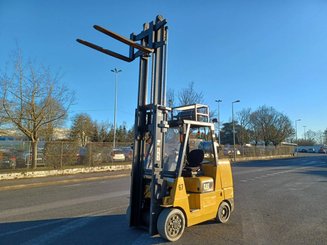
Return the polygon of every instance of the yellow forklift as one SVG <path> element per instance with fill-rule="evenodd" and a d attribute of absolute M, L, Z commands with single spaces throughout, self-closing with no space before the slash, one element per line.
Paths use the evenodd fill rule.
<path fill-rule="evenodd" d="M 160 211 L 156 224 L 159 234 L 164 238 L 170 241 L 175 241 L 180 238 L 185 228 L 202 222 L 214 219 L 221 223 L 227 223 L 234 208 L 233 195 L 233 185 L 231 168 L 228 160 L 222 160 L 218 161 L 217 149 L 218 145 L 215 140 L 214 125 L 209 122 L 209 110 L 207 106 L 195 104 L 172 109 L 172 116 L 168 121 L 169 127 L 165 136 L 165 147 L 162 160 L 163 168 L 161 174 L 163 182 L 161 186 L 163 187 L 162 196 L 160 203 Z M 212 149 L 206 155 L 203 149 L 199 149 L 199 144 L 202 140 L 211 141 Z M 146 193 L 152 183 L 148 181 L 148 185 L 144 194 L 145 202 L 151 203 L 151 193 Z M 150 153 L 147 157 L 151 157 Z"/>
<path fill-rule="evenodd" d="M 195 104 L 172 108 L 166 105 L 166 57 L 168 37 L 167 21 L 158 15 L 155 21 L 144 24 L 143 31 L 138 34 L 132 33 L 129 39 L 99 26 L 94 26 L 95 29 L 129 46 L 129 56 L 125 56 L 83 40 L 76 39 L 80 43 L 116 58 L 129 62 L 140 57 L 137 107 L 135 113 L 135 132 L 131 181 L 130 201 L 128 212 L 130 227 L 142 227 L 148 230 L 150 235 L 160 234 L 160 236 L 170 241 L 177 241 L 182 235 L 185 228 L 202 222 L 214 219 L 221 223 L 227 223 L 234 208 L 232 171 L 228 160 L 218 160 L 217 147 L 213 123 L 209 121 L 209 108 L 205 105 Z M 211 141 L 211 150 L 205 152 L 200 147 L 202 140 Z M 151 63 L 151 78 L 148 79 L 149 67 Z"/>

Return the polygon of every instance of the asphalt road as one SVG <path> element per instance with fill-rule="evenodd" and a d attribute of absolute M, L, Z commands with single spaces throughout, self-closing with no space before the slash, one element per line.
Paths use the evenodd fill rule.
<path fill-rule="evenodd" d="M 110 173 L 93 174 L 9 181 L 0 181 L 0 244 L 135 244 L 166 244 L 159 236 L 151 237 L 143 230 L 133 229 L 128 228 L 125 212 L 128 202 L 130 180 L 129 173 L 119 171 L 118 175 Z M 235 209 L 228 224 L 218 224 L 212 221 L 191 227 L 186 229 L 182 238 L 174 244 L 327 244 L 327 156 L 317 156 L 292 159 L 239 163 L 233 164 L 233 171 L 235 190 Z"/>

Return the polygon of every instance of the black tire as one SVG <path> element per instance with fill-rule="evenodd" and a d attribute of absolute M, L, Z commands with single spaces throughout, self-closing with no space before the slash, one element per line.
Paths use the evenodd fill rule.
<path fill-rule="evenodd" d="M 216 221 L 220 223 L 227 223 L 229 220 L 231 213 L 231 209 L 229 203 L 225 201 L 223 201 L 220 205 L 218 209 L 217 215 L 216 217 Z"/>
<path fill-rule="evenodd" d="M 162 211 L 159 215 L 157 223 L 157 228 L 160 235 L 160 236 L 169 241 L 177 241 L 182 235 L 184 231 L 186 222 L 185 223 L 185 218 L 184 214 L 181 210 L 172 208 L 166 208 L 162 210 Z"/>
<path fill-rule="evenodd" d="M 128 226 L 130 224 L 130 220 L 131 208 L 129 204 L 126 210 L 126 219 L 128 223 Z"/>

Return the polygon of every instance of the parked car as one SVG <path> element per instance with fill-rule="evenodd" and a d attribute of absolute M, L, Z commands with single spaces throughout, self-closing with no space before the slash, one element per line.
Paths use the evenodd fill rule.
<path fill-rule="evenodd" d="M 124 152 L 120 149 L 113 149 L 110 154 L 110 157 L 111 161 L 125 161 L 125 157 Z"/>
<path fill-rule="evenodd" d="M 224 151 L 224 155 L 234 155 L 234 149 L 232 148 L 225 148 Z M 236 150 L 236 155 L 240 155 L 241 154 L 239 150 L 237 148 Z"/>
<path fill-rule="evenodd" d="M 299 152 L 304 153 L 306 153 L 309 152 L 305 149 L 300 149 Z"/>
<path fill-rule="evenodd" d="M 125 156 L 125 159 L 128 160 L 132 160 L 133 158 L 133 151 L 131 147 L 122 147 L 121 149 L 123 152 Z"/>
<path fill-rule="evenodd" d="M 315 153 L 316 152 L 314 148 L 310 148 L 306 151 L 309 153 Z"/>
<path fill-rule="evenodd" d="M 0 168 L 7 168 L 5 169 L 12 168 L 12 169 L 16 168 L 16 157 L 13 152 L 8 149 L 1 149 L 0 152 Z"/>
<path fill-rule="evenodd" d="M 86 164 L 87 159 L 86 154 L 87 156 L 87 148 L 85 147 L 81 147 L 78 149 L 78 153 L 76 154 L 77 158 L 77 160 L 76 164 Z"/>
<path fill-rule="evenodd" d="M 44 158 L 43 149 L 38 149 L 37 158 L 37 162 L 36 162 L 39 167 L 45 166 L 45 160 Z M 25 165 L 27 166 L 28 169 L 32 164 L 32 152 L 28 152 L 24 154 L 25 161 Z"/>
<path fill-rule="evenodd" d="M 321 147 L 318 152 L 319 153 L 327 154 L 325 153 L 327 153 L 327 149 L 326 149 L 322 147 Z"/>

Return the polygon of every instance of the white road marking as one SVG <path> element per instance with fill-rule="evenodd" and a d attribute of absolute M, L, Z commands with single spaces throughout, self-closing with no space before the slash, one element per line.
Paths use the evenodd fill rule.
<path fill-rule="evenodd" d="M 264 174 L 250 178 L 246 179 L 239 180 L 242 182 L 256 181 L 254 180 L 256 180 L 265 178 L 270 177 L 277 175 L 286 174 L 286 173 L 295 172 L 300 170 L 307 169 L 315 167 L 321 167 L 326 166 L 326 163 L 317 165 L 317 162 L 313 162 L 316 164 L 314 165 L 313 166 L 311 161 L 309 164 L 307 164 L 299 165 L 303 167 L 298 167 L 282 171 L 278 171 L 278 172 Z M 270 168 L 269 170 L 271 170 Z"/>
<path fill-rule="evenodd" d="M 152 237 L 146 231 L 139 236 L 138 237 L 138 238 L 133 241 L 132 245 L 146 245 L 155 244 L 159 244 L 164 242 L 163 238 L 162 238 L 158 235 L 156 235 Z"/>
<path fill-rule="evenodd" d="M 72 219 L 76 219 L 58 227 L 61 229 L 62 226 L 66 226 L 69 230 L 73 227 L 74 223 L 76 228 L 80 227 L 81 225 L 85 225 L 90 222 L 90 220 L 82 222 L 80 221 L 83 219 L 91 219 L 99 215 L 104 215 L 112 213 L 115 211 L 125 207 L 119 206 L 121 207 L 109 208 L 111 209 L 100 210 L 93 212 L 85 213 L 81 215 L 71 217 L 67 218 L 57 219 L 50 221 L 46 222 L 40 221 L 42 223 L 32 226 L 25 227 L 17 230 L 16 230 L 0 233 L 0 237 L 16 235 L 18 233 L 24 232 L 32 230 L 37 229 L 51 225 L 53 225 L 59 223 L 63 223 L 68 221 Z M 38 242 L 32 241 L 35 242 L 34 244 L 39 244 Z M 31 241 L 28 241 L 28 243 L 31 242 Z M 69 226 L 66 225 L 69 224 Z M 53 232 L 52 230 L 51 233 Z M 29 243 L 32 244 L 34 243 Z"/>
<path fill-rule="evenodd" d="M 55 220 L 47 222 L 43 222 L 40 224 L 32 226 L 25 227 L 20 229 L 6 232 L 2 233 L 0 233 L 0 237 L 9 236 L 14 235 L 18 233 L 27 231 L 31 230 L 36 229 L 50 225 L 56 224 L 58 223 L 65 222 L 65 219 L 61 219 L 59 220 Z"/>
<path fill-rule="evenodd" d="M 233 175 L 237 176 L 238 175 L 242 175 L 251 173 L 262 172 L 279 170 L 283 170 L 283 169 L 291 167 L 289 165 L 285 165 L 285 166 L 265 167 L 255 169 L 247 170 L 234 173 L 233 171 Z M 325 162 L 321 162 L 311 161 L 310 162 L 306 162 L 297 164 L 298 165 L 293 165 L 294 167 L 299 166 L 306 166 L 314 164 L 320 164 Z M 299 162 L 301 162 L 300 160 Z"/>
<path fill-rule="evenodd" d="M 64 188 L 75 187 L 83 185 L 81 184 L 72 184 L 70 185 L 61 186 L 59 187 Z"/>
<path fill-rule="evenodd" d="M 71 206 L 83 203 L 92 202 L 108 199 L 117 197 L 122 196 L 129 195 L 130 191 L 119 191 L 115 192 L 104 194 L 79 198 L 72 199 L 68 200 L 55 201 L 55 202 L 48 203 L 36 205 L 29 207 L 19 208 L 4 210 L 0 212 L 0 220 L 14 216 L 22 215 L 32 213 L 39 212 L 51 209 L 60 208 L 64 207 Z"/>
<path fill-rule="evenodd" d="M 82 215 L 87 217 L 85 217 L 73 218 L 73 220 L 71 220 L 72 218 L 69 218 L 70 221 L 46 233 L 32 239 L 21 244 L 27 245 L 42 244 L 47 244 L 51 241 L 55 240 L 55 239 L 65 235 L 74 231 L 89 224 L 89 223 L 94 221 L 96 216 L 102 215 L 106 215 L 111 213 L 118 209 L 120 209 L 123 207 L 119 206 L 121 207 L 117 207 L 109 209 L 93 212 L 86 214 Z"/>

